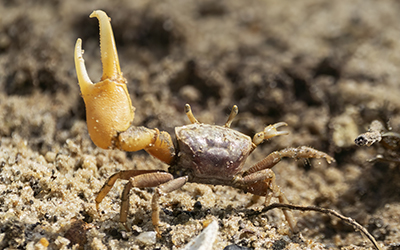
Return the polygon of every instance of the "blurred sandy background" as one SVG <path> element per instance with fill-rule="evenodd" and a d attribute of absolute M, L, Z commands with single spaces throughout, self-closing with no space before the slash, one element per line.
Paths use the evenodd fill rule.
<path fill-rule="evenodd" d="M 100 205 L 100 214 L 96 213 L 94 197 L 110 175 L 124 169 L 167 169 L 166 165 L 142 152 L 130 153 L 102 150 L 93 145 L 87 133 L 84 107 L 77 82 L 73 61 L 73 48 L 77 38 L 82 38 L 86 66 L 93 81 L 97 81 L 101 75 L 97 20 L 88 17 L 93 10 L 102 9 L 111 17 L 121 65 L 136 111 L 134 123 L 174 133 L 174 127 L 190 123 L 183 112 L 185 103 L 190 103 L 197 119 L 203 123 L 224 124 L 232 106 L 238 104 L 239 114 L 231 127 L 251 136 L 269 124 L 285 120 L 290 135 L 275 138 L 259 147 L 247 161 L 249 166 L 275 150 L 290 146 L 307 145 L 326 152 L 335 157 L 337 163 L 330 165 L 321 160 L 302 161 L 284 160 L 274 168 L 278 183 L 291 203 L 332 208 L 364 225 L 388 249 L 398 249 L 400 245 L 400 169 L 395 162 L 367 162 L 378 154 L 388 154 L 379 144 L 368 148 L 354 146 L 354 138 L 365 131 L 372 120 L 379 119 L 390 124 L 394 131 L 400 131 L 400 14 L 400 2 L 394 1 L 307 0 L 303 1 L 206 1 L 176 0 L 154 1 L 141 0 L 131 1 L 48 1 L 2 0 L 0 6 L 0 248 L 19 249 L 59 249 L 81 248 L 88 249 L 178 249 L 203 230 L 203 223 L 215 219 L 221 227 L 214 249 L 233 245 L 247 249 L 371 249 L 371 244 L 351 227 L 335 219 L 315 213 L 295 213 L 303 238 L 291 237 L 281 211 L 276 210 L 257 216 L 249 216 L 248 211 L 263 208 L 263 199 L 254 200 L 251 208 L 252 195 L 227 187 L 188 184 L 180 190 L 167 195 L 163 201 L 161 216 L 163 237 L 154 243 L 137 239 L 142 233 L 152 231 L 150 205 L 153 189 L 132 189 L 128 222 L 132 227 L 132 232 L 126 232 L 119 224 L 120 194 L 125 182 L 119 181 Z"/>

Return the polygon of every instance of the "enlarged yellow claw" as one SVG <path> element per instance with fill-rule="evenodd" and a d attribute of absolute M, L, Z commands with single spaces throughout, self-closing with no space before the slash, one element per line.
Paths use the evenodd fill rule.
<path fill-rule="evenodd" d="M 123 76 L 119 65 L 119 61 L 109 17 L 102 11 L 98 10 L 94 12 L 89 16 L 98 18 L 100 26 L 100 36 L 101 58 L 103 66 L 103 75 L 100 82 L 93 84 L 87 73 L 82 54 L 81 43 L 81 39 L 77 39 L 74 56 L 77 75 L 81 91 L 86 107 L 86 113 L 88 129 L 91 138 L 95 145 L 104 149 L 113 148 L 118 133 L 127 130 L 134 118 L 134 109 L 126 85 L 126 80 Z"/>

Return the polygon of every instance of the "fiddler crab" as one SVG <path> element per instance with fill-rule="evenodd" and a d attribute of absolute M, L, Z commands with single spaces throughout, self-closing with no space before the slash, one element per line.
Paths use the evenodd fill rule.
<path fill-rule="evenodd" d="M 306 146 L 295 148 L 286 148 L 282 150 L 273 152 L 266 157 L 249 168 L 244 168 L 244 164 L 247 158 L 263 141 L 276 136 L 287 135 L 288 131 L 278 131 L 277 129 L 288 124 L 281 122 L 267 126 L 262 132 L 256 133 L 253 138 L 234 130 L 230 126 L 234 118 L 238 113 L 238 107 L 234 106 L 226 122 L 223 126 L 200 123 L 194 116 L 189 105 L 185 104 L 185 112 L 192 124 L 174 128 L 177 142 L 175 147 L 170 135 L 166 132 L 144 127 L 139 127 L 131 125 L 134 118 L 134 110 L 126 85 L 126 81 L 121 72 L 110 20 L 104 11 L 96 10 L 89 16 L 98 18 L 100 27 L 100 37 L 101 59 L 103 67 L 103 74 L 100 82 L 93 84 L 87 73 L 82 55 L 81 39 L 77 39 L 74 56 L 76 69 L 82 96 L 85 102 L 88 131 L 94 144 L 103 149 L 118 149 L 128 151 L 137 151 L 143 149 L 166 164 L 170 165 L 168 172 L 161 170 L 131 170 L 121 171 L 111 176 L 100 191 L 95 200 L 97 209 L 102 201 L 118 179 L 128 180 L 123 191 L 120 212 L 120 221 L 128 231 L 127 218 L 129 207 L 129 194 L 132 187 L 142 188 L 149 187 L 156 187 L 151 201 L 152 213 L 152 223 L 159 236 L 159 215 L 160 211 L 159 200 L 161 195 L 171 192 L 180 188 L 188 182 L 204 184 L 230 186 L 260 196 L 266 196 L 266 204 L 269 204 L 271 197 L 277 197 L 281 203 L 288 203 L 287 199 L 275 182 L 275 173 L 270 169 L 285 157 L 297 159 L 302 158 L 325 158 L 329 164 L 335 160 L 325 153 Z M 297 232 L 296 223 L 290 211 L 283 210 L 286 219 L 293 232 Z"/>
<path fill-rule="evenodd" d="M 394 162 L 400 162 L 399 150 L 400 146 L 400 134 L 389 129 L 389 124 L 385 124 L 385 123 L 379 120 L 374 120 L 370 125 L 368 131 L 359 135 L 355 140 L 355 144 L 359 146 L 367 146 L 369 147 L 375 143 L 380 143 L 383 147 L 383 154 L 379 154 L 373 158 L 368 160 L 371 162 L 377 160 L 381 161 Z"/>

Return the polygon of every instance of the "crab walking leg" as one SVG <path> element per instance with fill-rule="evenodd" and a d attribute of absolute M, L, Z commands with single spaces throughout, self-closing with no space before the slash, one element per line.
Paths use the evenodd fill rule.
<path fill-rule="evenodd" d="M 302 146 L 297 148 L 288 148 L 278 151 L 273 152 L 267 156 L 267 157 L 253 165 L 250 169 L 246 171 L 244 175 L 248 175 L 259 171 L 265 169 L 269 169 L 273 167 L 285 157 L 290 158 L 298 159 L 303 158 L 325 158 L 328 163 L 334 162 L 335 161 L 332 157 L 325 153 L 306 146 Z"/>
<path fill-rule="evenodd" d="M 173 179 L 166 183 L 161 185 L 155 189 L 154 195 L 153 195 L 151 204 L 152 208 L 152 222 L 158 236 L 162 236 L 159 230 L 159 225 L 160 221 L 159 217 L 160 209 L 159 200 L 162 195 L 166 193 L 169 193 L 180 188 L 188 181 L 188 177 L 187 176 L 183 176 L 175 179 Z"/>
<path fill-rule="evenodd" d="M 250 169 L 244 173 L 243 178 L 236 181 L 236 185 L 241 189 L 254 194 L 266 197 L 266 204 L 270 203 L 271 196 L 270 191 L 274 197 L 278 197 L 279 202 L 288 204 L 289 203 L 284 194 L 280 190 L 279 186 L 275 182 L 275 175 L 271 169 L 274 166 L 278 163 L 285 157 L 298 159 L 299 158 L 325 158 L 329 164 L 335 160 L 325 153 L 305 146 L 295 148 L 288 148 L 278 151 L 273 152 L 265 158 L 254 165 Z M 288 223 L 294 233 L 298 232 L 295 220 L 291 212 L 287 210 L 282 210 Z"/>
<path fill-rule="evenodd" d="M 129 194 L 132 187 L 142 188 L 149 187 L 155 187 L 159 185 L 170 181 L 174 178 L 171 174 L 164 172 L 160 172 L 148 173 L 131 177 L 125 187 L 123 191 L 121 200 L 120 217 L 120 221 L 128 231 L 130 231 L 128 226 L 126 222 L 127 222 L 127 217 L 129 210 Z"/>
<path fill-rule="evenodd" d="M 275 176 L 274 172 L 270 169 L 264 169 L 241 178 L 241 179 L 236 180 L 237 187 L 247 192 L 257 195 L 261 196 L 265 196 L 265 204 L 269 205 L 271 200 L 272 196 L 278 198 L 280 203 L 290 204 L 284 194 L 276 183 L 275 180 Z M 293 233 L 298 233 L 297 223 L 291 211 L 287 210 L 283 210 L 284 216 L 290 227 Z"/>
<path fill-rule="evenodd" d="M 159 170 L 127 170 L 125 171 L 121 171 L 111 176 L 104 185 L 101 189 L 97 196 L 95 200 L 96 204 L 96 209 L 99 210 L 99 205 L 112 188 L 116 181 L 116 180 L 120 179 L 124 180 L 128 180 L 132 177 L 149 173 L 160 172 Z"/>

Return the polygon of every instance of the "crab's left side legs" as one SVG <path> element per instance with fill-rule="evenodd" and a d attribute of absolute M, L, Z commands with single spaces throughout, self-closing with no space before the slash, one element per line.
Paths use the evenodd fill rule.
<path fill-rule="evenodd" d="M 324 158 L 329 163 L 336 161 L 332 157 L 325 153 L 306 146 L 302 146 L 297 148 L 288 148 L 278 151 L 276 151 L 270 154 L 265 158 L 254 165 L 248 170 L 244 174 L 244 176 L 260 171 L 264 169 L 269 169 L 274 166 L 284 158 L 292 158 L 296 159 L 305 158 Z M 281 122 L 265 127 L 264 131 L 257 133 L 253 138 L 254 149 L 265 140 L 269 139 L 273 137 L 282 135 L 286 135 L 289 133 L 286 131 L 279 131 L 276 129 L 283 126 L 287 126 L 287 124 L 283 122 Z"/>
<path fill-rule="evenodd" d="M 266 204 L 269 204 L 271 197 L 274 196 L 278 198 L 280 203 L 288 203 L 288 201 L 283 193 L 275 182 L 275 175 L 271 169 L 274 166 L 281 161 L 284 157 L 297 159 L 302 158 L 325 158 L 329 164 L 335 160 L 333 158 L 325 153 L 306 146 L 302 146 L 297 148 L 288 148 L 278 151 L 276 151 L 270 154 L 265 158 L 254 165 L 250 169 L 244 173 L 242 177 L 235 180 L 236 186 L 237 187 L 245 191 L 256 195 L 265 196 L 266 198 Z M 287 210 L 283 210 L 286 219 L 294 234 L 298 231 L 295 220 L 291 212 Z"/>
<path fill-rule="evenodd" d="M 323 158 L 329 163 L 336 161 L 332 157 L 325 153 L 315 149 L 305 146 L 301 146 L 296 148 L 286 148 L 282 150 L 273 152 L 267 156 L 267 157 L 253 165 L 250 169 L 246 171 L 244 175 L 248 175 L 265 169 L 269 169 L 274 166 L 284 158 L 302 159 L 315 158 Z"/>
<path fill-rule="evenodd" d="M 261 196 L 265 196 L 265 204 L 269 204 L 272 197 L 277 197 L 280 203 L 288 204 L 289 203 L 286 197 L 279 187 L 275 181 L 275 176 L 274 172 L 270 169 L 265 169 L 246 176 L 237 178 L 235 184 L 236 182 L 236 187 L 253 194 Z M 291 212 L 287 210 L 283 210 L 284 215 L 287 222 L 293 233 L 298 233 L 298 229 L 294 218 Z"/>

